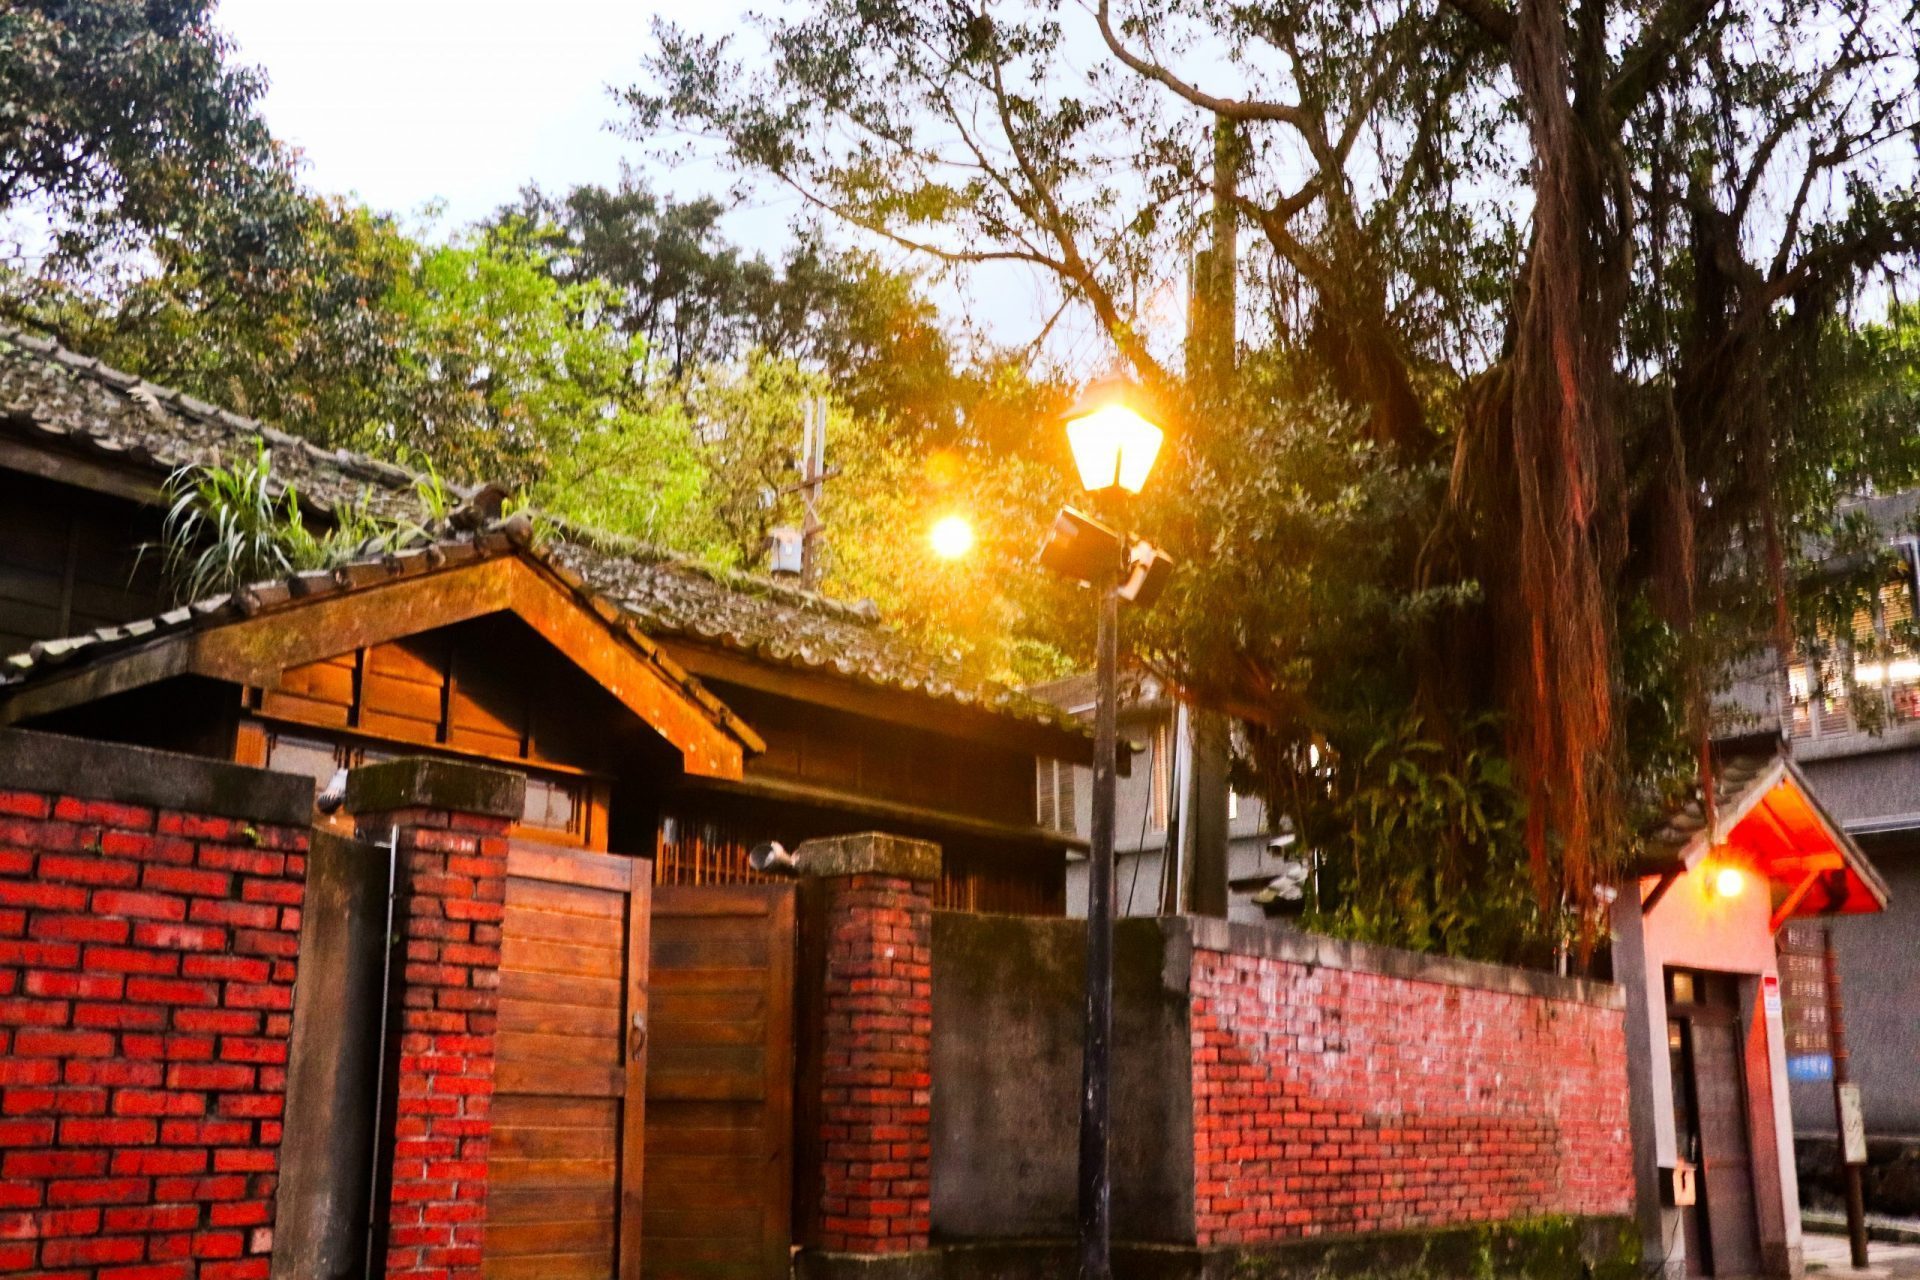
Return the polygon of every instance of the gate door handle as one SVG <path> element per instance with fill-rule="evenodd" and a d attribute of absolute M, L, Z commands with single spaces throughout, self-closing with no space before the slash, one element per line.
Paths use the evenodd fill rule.
<path fill-rule="evenodd" d="M 637 1060 L 645 1052 L 648 1036 L 647 1022 L 644 1013 L 635 1012 L 632 1017 L 632 1028 L 629 1041 L 629 1060 Z"/>

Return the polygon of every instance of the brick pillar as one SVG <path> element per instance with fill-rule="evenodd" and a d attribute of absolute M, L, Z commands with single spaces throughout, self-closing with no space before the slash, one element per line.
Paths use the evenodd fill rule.
<path fill-rule="evenodd" d="M 382 843 L 397 832 L 396 931 L 405 948 L 394 956 L 389 996 L 381 1142 L 392 1136 L 385 1165 L 385 1276 L 478 1280 L 481 1270 L 494 1061 L 494 1040 L 509 823 L 521 815 L 526 781 L 515 773 L 461 763 L 411 758 L 364 767 L 350 774 L 345 802 L 362 838 Z"/>
<path fill-rule="evenodd" d="M 940 874 L 940 846 L 877 832 L 802 843 L 795 855 L 813 901 L 807 913 L 816 930 L 814 972 L 819 991 L 807 993 L 817 1014 L 809 1036 L 818 1067 L 803 1074 L 804 1086 L 818 1095 L 802 1099 L 802 1114 L 818 1117 L 813 1152 L 819 1167 L 802 1173 L 818 1191 L 816 1221 L 803 1224 L 803 1237 L 822 1254 L 910 1260 L 913 1254 L 925 1259 L 930 1229 L 931 965 L 932 886 Z"/>

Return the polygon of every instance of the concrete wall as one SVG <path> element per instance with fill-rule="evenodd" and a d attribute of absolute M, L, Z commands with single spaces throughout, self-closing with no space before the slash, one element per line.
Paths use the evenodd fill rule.
<path fill-rule="evenodd" d="M 1879 915 L 1836 918 L 1831 922 L 1838 956 L 1854 1079 L 1860 1084 L 1868 1131 L 1875 1136 L 1920 1139 L 1920 1014 L 1920 862 L 1920 752 L 1886 751 L 1807 763 L 1803 767 L 1820 801 L 1845 825 L 1884 823 L 1897 828 L 1860 839 L 1892 893 L 1887 910 Z M 1832 1087 L 1822 1082 L 1792 1086 L 1793 1113 L 1797 1129 L 1809 1133 L 1834 1133 Z M 1914 820 L 1912 828 L 1898 828 L 1906 817 Z"/>
<path fill-rule="evenodd" d="M 937 912 L 933 921 L 933 1142 L 932 1227 L 937 1241 L 1071 1236 L 1075 1230 L 1079 1095 L 1084 1008 L 1084 922 Z M 1192 1123 L 1185 945 L 1175 922 L 1121 921 L 1116 933 L 1114 1069 L 1113 1219 L 1117 1236 L 1128 1240 L 1175 1243 L 1193 1240 Z"/>
<path fill-rule="evenodd" d="M 1779 1013 L 1764 1010 L 1761 979 L 1778 974 L 1770 922 L 1771 905 L 1763 885 L 1753 884 L 1733 900 L 1712 894 L 1704 869 L 1681 876 L 1648 916 L 1639 910 L 1641 888 L 1621 893 L 1614 912 L 1614 978 L 1627 990 L 1629 1058 L 1633 1070 L 1635 1171 L 1647 1263 L 1671 1276 L 1685 1274 L 1684 1242 L 1676 1211 L 1660 1208 L 1658 1169 L 1675 1165 L 1678 1150 L 1667 1036 L 1664 973 L 1669 966 L 1732 974 L 1741 977 L 1741 1034 L 1748 1047 L 1748 1110 L 1761 1254 L 1771 1276 L 1798 1273 L 1801 1244 L 1800 1211 L 1792 1141 L 1793 1126 L 1785 1070 L 1784 1034 Z"/>

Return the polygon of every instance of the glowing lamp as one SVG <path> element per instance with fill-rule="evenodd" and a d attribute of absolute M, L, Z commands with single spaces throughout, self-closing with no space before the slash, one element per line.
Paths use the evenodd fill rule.
<path fill-rule="evenodd" d="M 974 546 L 975 536 L 971 524 L 961 515 L 948 515 L 935 523 L 930 532 L 930 542 L 936 555 L 945 560 L 957 560 L 968 554 Z"/>
<path fill-rule="evenodd" d="M 1742 870 L 1733 866 L 1720 866 L 1711 872 L 1710 880 L 1711 888 L 1717 896 L 1731 900 L 1741 895 L 1745 888 L 1746 878 Z"/>
<path fill-rule="evenodd" d="M 1067 416 L 1067 436 L 1083 486 L 1092 493 L 1118 488 L 1137 495 L 1144 487 L 1164 440 L 1164 431 L 1129 404 L 1139 396 L 1131 381 L 1117 377 L 1104 380 L 1089 388 L 1082 400 Z"/>

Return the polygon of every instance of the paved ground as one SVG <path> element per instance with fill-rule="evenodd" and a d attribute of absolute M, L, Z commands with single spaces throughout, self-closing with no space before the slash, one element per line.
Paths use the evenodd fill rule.
<path fill-rule="evenodd" d="M 1820 1275 L 1838 1280 L 1849 1277 L 1859 1280 L 1920 1280 L 1920 1244 L 1896 1244 L 1873 1241 L 1869 1243 L 1869 1267 L 1858 1271 L 1852 1268 L 1848 1241 L 1844 1235 L 1817 1234 L 1809 1232 L 1803 1237 L 1806 1268 L 1809 1276 Z"/>

